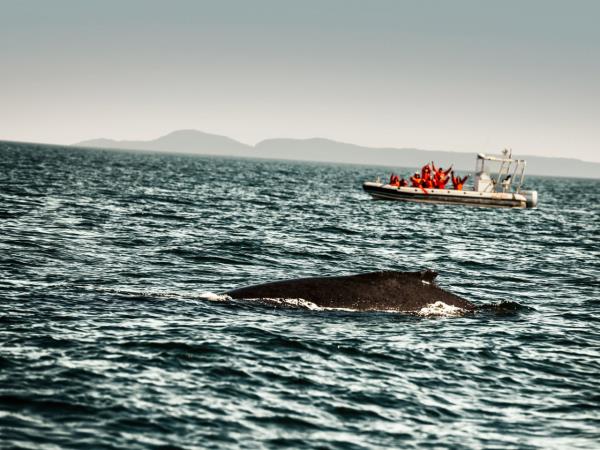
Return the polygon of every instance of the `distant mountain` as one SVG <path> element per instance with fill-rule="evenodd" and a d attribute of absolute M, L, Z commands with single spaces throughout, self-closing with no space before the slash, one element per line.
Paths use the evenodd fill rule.
<path fill-rule="evenodd" d="M 329 162 L 337 162 L 411 168 L 420 167 L 430 160 L 443 167 L 449 167 L 451 163 L 456 169 L 466 171 L 473 171 L 475 163 L 475 152 L 456 152 L 424 150 L 411 148 L 372 148 L 343 143 L 321 138 L 303 140 L 293 139 L 269 139 L 258 143 L 254 148 L 261 157 Z M 571 158 L 557 158 L 515 154 L 514 156 L 527 161 L 526 174 L 553 176 L 570 176 L 590 178 L 600 178 L 600 163 L 589 162 Z M 501 148 L 490 151 L 482 150 L 482 153 L 500 153 Z"/>
<path fill-rule="evenodd" d="M 341 162 L 402 167 L 419 167 L 432 160 L 441 165 L 446 167 L 453 163 L 457 169 L 468 170 L 473 168 L 475 156 L 473 153 L 465 153 L 423 150 L 410 148 L 373 148 L 343 143 L 321 138 L 303 140 L 293 139 L 269 139 L 258 143 L 254 148 L 266 157 L 329 162 Z"/>
<path fill-rule="evenodd" d="M 339 142 L 322 138 L 300 139 L 268 139 L 251 146 L 226 137 L 193 130 L 180 130 L 151 141 L 118 141 L 107 139 L 99 139 L 80 142 L 76 146 L 85 147 L 160 151 L 214 155 L 252 157 L 309 161 L 374 165 L 410 168 L 419 167 L 432 160 L 446 168 L 452 163 L 457 170 L 474 171 L 475 154 L 471 152 L 456 152 L 423 150 L 410 148 L 374 148 Z M 527 175 L 570 176 L 592 178 L 600 178 L 600 163 L 588 162 L 570 158 L 553 158 L 519 154 L 514 156 L 528 160 Z M 487 150 L 481 152 L 497 152 L 501 149 Z"/>
<path fill-rule="evenodd" d="M 252 147 L 224 136 L 210 134 L 195 130 L 179 130 L 150 141 L 136 141 L 101 139 L 87 140 L 74 145 L 75 146 L 100 148 L 165 151 L 188 153 L 209 154 L 221 155 L 247 151 L 253 148 Z"/>

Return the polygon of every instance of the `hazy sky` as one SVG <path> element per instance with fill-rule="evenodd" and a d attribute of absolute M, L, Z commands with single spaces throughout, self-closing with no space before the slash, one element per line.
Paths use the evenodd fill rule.
<path fill-rule="evenodd" d="M 252 144 L 269 137 L 324 137 L 365 145 L 465 151 L 489 151 L 511 146 L 515 153 L 575 157 L 600 162 L 600 1 L 483 1 L 318 0 L 162 1 L 0 0 L 0 139 L 69 143 L 91 138 L 151 139 L 176 129 L 189 128 L 221 134 Z"/>

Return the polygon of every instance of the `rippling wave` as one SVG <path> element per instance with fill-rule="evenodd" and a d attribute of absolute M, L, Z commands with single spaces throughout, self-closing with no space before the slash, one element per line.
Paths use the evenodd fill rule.
<path fill-rule="evenodd" d="M 0 440 L 3 448 L 326 448 L 454 447 L 458 448 L 596 448 L 600 439 L 600 409 L 599 180 L 528 178 L 528 185 L 540 192 L 540 207 L 529 210 L 501 210 L 372 201 L 361 190 L 362 180 L 391 171 L 384 168 L 77 149 L 0 142 L 0 349 Z M 220 294 L 232 288 L 279 279 L 383 270 L 413 271 L 428 268 L 440 272 L 439 285 L 481 306 L 476 314 L 456 315 L 438 305 L 420 315 L 334 311 L 230 300 Z"/>

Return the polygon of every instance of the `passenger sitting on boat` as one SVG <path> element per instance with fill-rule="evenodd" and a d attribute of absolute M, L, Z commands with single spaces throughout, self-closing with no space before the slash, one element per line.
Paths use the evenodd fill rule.
<path fill-rule="evenodd" d="M 439 175 L 443 174 L 443 175 L 447 176 L 452 170 L 453 165 L 450 166 L 449 169 L 448 169 L 444 171 L 442 167 L 436 168 L 434 163 L 432 160 L 431 165 L 431 166 L 435 175 Z"/>
<path fill-rule="evenodd" d="M 430 176 L 430 172 L 426 172 L 425 178 L 424 176 L 422 179 L 421 186 L 424 188 L 433 188 L 434 186 L 434 181 L 432 177 Z"/>
<path fill-rule="evenodd" d="M 437 176 L 437 172 L 436 175 L 433 180 L 433 182 L 434 188 L 439 189 L 445 189 L 447 183 L 449 179 L 448 177 L 441 176 Z"/>
<path fill-rule="evenodd" d="M 426 188 L 433 188 L 434 184 L 433 179 L 431 175 L 431 169 L 428 163 L 422 168 L 421 185 L 421 187 Z"/>
<path fill-rule="evenodd" d="M 415 172 L 415 173 L 410 179 L 413 187 L 421 187 L 422 185 L 422 180 L 421 175 L 419 172 Z"/>
<path fill-rule="evenodd" d="M 435 188 L 440 189 L 445 189 L 446 185 L 449 180 L 448 174 L 452 171 L 452 165 L 445 172 L 442 167 L 436 169 L 433 160 L 431 164 L 433 168 L 434 173 L 433 178 L 433 184 Z"/>
<path fill-rule="evenodd" d="M 408 182 L 403 178 L 402 178 L 397 175 L 392 173 L 389 184 L 394 187 L 401 187 L 408 186 Z"/>
<path fill-rule="evenodd" d="M 449 181 L 449 177 L 440 169 L 436 171 L 433 179 L 434 187 L 438 189 L 445 189 L 446 187 L 447 182 Z"/>
<path fill-rule="evenodd" d="M 421 170 L 421 178 L 423 179 L 427 179 L 431 177 L 431 168 L 429 164 L 427 164 L 423 166 Z"/>
<path fill-rule="evenodd" d="M 468 175 L 462 178 L 455 176 L 454 172 L 452 170 L 451 177 L 453 185 L 453 189 L 458 190 L 463 190 L 464 182 L 468 179 Z"/>

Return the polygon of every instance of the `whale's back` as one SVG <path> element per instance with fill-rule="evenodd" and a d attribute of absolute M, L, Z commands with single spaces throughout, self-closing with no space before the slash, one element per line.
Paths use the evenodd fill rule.
<path fill-rule="evenodd" d="M 381 310 L 414 311 L 437 301 L 469 310 L 474 308 L 473 304 L 436 286 L 434 282 L 437 273 L 430 271 L 412 272 L 381 271 L 356 275 L 331 277 L 315 277 L 278 281 L 231 290 L 225 293 L 233 298 L 281 299 L 286 298 L 301 298 L 322 307 L 331 308 L 344 308 L 358 310 Z"/>

